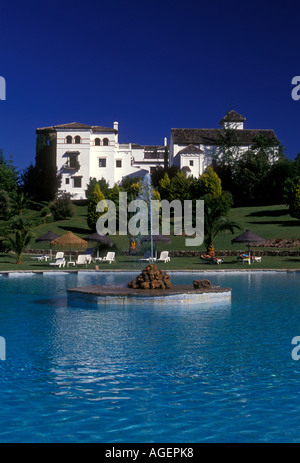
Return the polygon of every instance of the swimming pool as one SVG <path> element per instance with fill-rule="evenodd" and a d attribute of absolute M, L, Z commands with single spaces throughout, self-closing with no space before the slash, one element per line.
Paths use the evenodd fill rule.
<path fill-rule="evenodd" d="M 300 335 L 300 272 L 246 272 L 197 274 L 171 274 L 172 282 L 179 284 L 190 283 L 196 278 L 207 277 L 215 284 L 232 287 L 232 302 L 226 305 L 177 306 L 165 307 L 68 306 L 66 292 L 69 287 L 103 283 L 110 284 L 128 281 L 137 273 L 111 273 L 81 272 L 70 274 L 41 274 L 0 276 L 1 305 L 0 316 L 0 335 L 6 339 L 7 355 L 5 361 L 0 361 L 0 442 L 223 442 L 300 442 L 300 363 L 292 360 L 292 338 Z"/>

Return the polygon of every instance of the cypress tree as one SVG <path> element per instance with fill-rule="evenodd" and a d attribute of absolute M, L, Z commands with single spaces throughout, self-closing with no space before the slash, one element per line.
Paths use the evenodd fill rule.
<path fill-rule="evenodd" d="M 88 208 L 87 221 L 88 226 L 91 230 L 95 231 L 98 218 L 104 213 L 98 212 L 96 210 L 97 205 L 101 200 L 105 200 L 105 198 L 102 192 L 101 192 L 99 184 L 97 183 L 96 185 L 93 193 L 88 204 Z"/>

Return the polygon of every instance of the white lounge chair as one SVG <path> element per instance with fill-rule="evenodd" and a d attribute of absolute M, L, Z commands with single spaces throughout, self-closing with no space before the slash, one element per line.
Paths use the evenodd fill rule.
<path fill-rule="evenodd" d="M 52 262 L 48 265 L 53 266 L 58 266 L 59 268 L 64 267 L 65 267 L 66 262 L 64 258 L 59 258 L 54 262 Z"/>
<path fill-rule="evenodd" d="M 89 248 L 85 250 L 84 256 L 86 257 L 86 261 L 88 265 L 89 264 L 92 262 L 94 253 L 94 248 Z"/>
<path fill-rule="evenodd" d="M 162 262 L 166 263 L 170 261 L 169 252 L 167 251 L 162 251 L 160 254 L 159 260 L 158 258 L 156 261 L 157 262 Z"/>
<path fill-rule="evenodd" d="M 78 255 L 77 259 L 75 263 L 75 265 L 86 265 L 86 267 L 89 262 L 90 262 L 87 256 L 85 255 Z"/>
<path fill-rule="evenodd" d="M 139 262 L 152 262 L 156 261 L 156 258 L 155 257 L 151 258 L 151 253 L 152 252 L 148 251 L 144 254 L 143 258 L 139 259 Z"/>
<path fill-rule="evenodd" d="M 247 263 L 250 265 L 251 263 L 249 256 L 245 254 L 243 254 L 238 256 L 237 255 L 237 260 L 238 262 Z"/>
<path fill-rule="evenodd" d="M 109 262 L 111 264 L 113 262 L 115 262 L 115 252 L 108 252 L 106 256 L 102 258 L 101 262 Z"/>
<path fill-rule="evenodd" d="M 41 261 L 47 261 L 49 257 L 50 256 L 44 255 L 38 255 L 40 256 L 35 256 L 31 257 L 31 259 Z"/>
<path fill-rule="evenodd" d="M 211 264 L 211 265 L 215 264 L 219 265 L 219 264 L 223 263 L 223 259 L 214 257 L 209 255 L 203 255 L 201 256 L 200 257 L 201 263 L 206 264 Z"/>

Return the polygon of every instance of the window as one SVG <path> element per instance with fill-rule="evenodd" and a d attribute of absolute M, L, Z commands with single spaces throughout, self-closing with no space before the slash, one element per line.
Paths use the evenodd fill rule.
<path fill-rule="evenodd" d="M 71 137 L 70 135 L 66 137 L 66 143 L 68 144 L 72 144 L 72 135 Z"/>
<path fill-rule="evenodd" d="M 79 168 L 79 164 L 77 155 L 73 155 L 69 157 L 69 161 L 68 163 L 70 168 L 74 168 L 75 169 Z"/>
<path fill-rule="evenodd" d="M 122 160 L 116 160 L 116 166 L 117 168 L 121 168 L 122 166 Z"/>
<path fill-rule="evenodd" d="M 99 158 L 99 167 L 106 167 L 106 158 Z"/>
<path fill-rule="evenodd" d="M 69 178 L 65 178 L 65 184 L 69 184 Z"/>
<path fill-rule="evenodd" d="M 110 141 L 106 138 L 104 138 L 103 141 L 103 146 L 108 146 L 109 142 Z"/>
<path fill-rule="evenodd" d="M 194 161 L 192 160 L 190 160 L 189 163 L 190 166 L 194 166 Z"/>
<path fill-rule="evenodd" d="M 100 146 L 100 140 L 101 139 L 97 138 L 95 140 L 95 146 Z"/>
<path fill-rule="evenodd" d="M 81 188 L 82 182 L 82 178 L 80 177 L 73 177 L 74 181 L 74 188 Z"/>
<path fill-rule="evenodd" d="M 75 136 L 75 144 L 80 144 L 81 142 L 81 137 L 79 136 Z"/>

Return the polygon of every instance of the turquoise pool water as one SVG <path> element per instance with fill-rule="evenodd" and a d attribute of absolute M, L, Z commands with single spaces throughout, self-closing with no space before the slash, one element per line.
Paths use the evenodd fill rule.
<path fill-rule="evenodd" d="M 0 276 L 1 307 L 0 312 L 0 335 L 6 339 L 7 359 L 0 362 L 0 442 L 219 442 L 300 442 L 300 363 L 292 359 L 292 338 L 300 335 L 300 273 L 209 273 L 209 278 L 214 284 L 232 287 L 232 303 L 227 305 L 188 307 L 174 305 L 169 307 L 71 307 L 67 304 L 66 291 L 68 287 L 102 283 L 110 284 L 128 281 L 134 274 L 102 274 L 80 272 L 76 274 L 54 275 Z M 173 283 L 188 283 L 205 275 L 185 274 L 172 274 Z"/>

